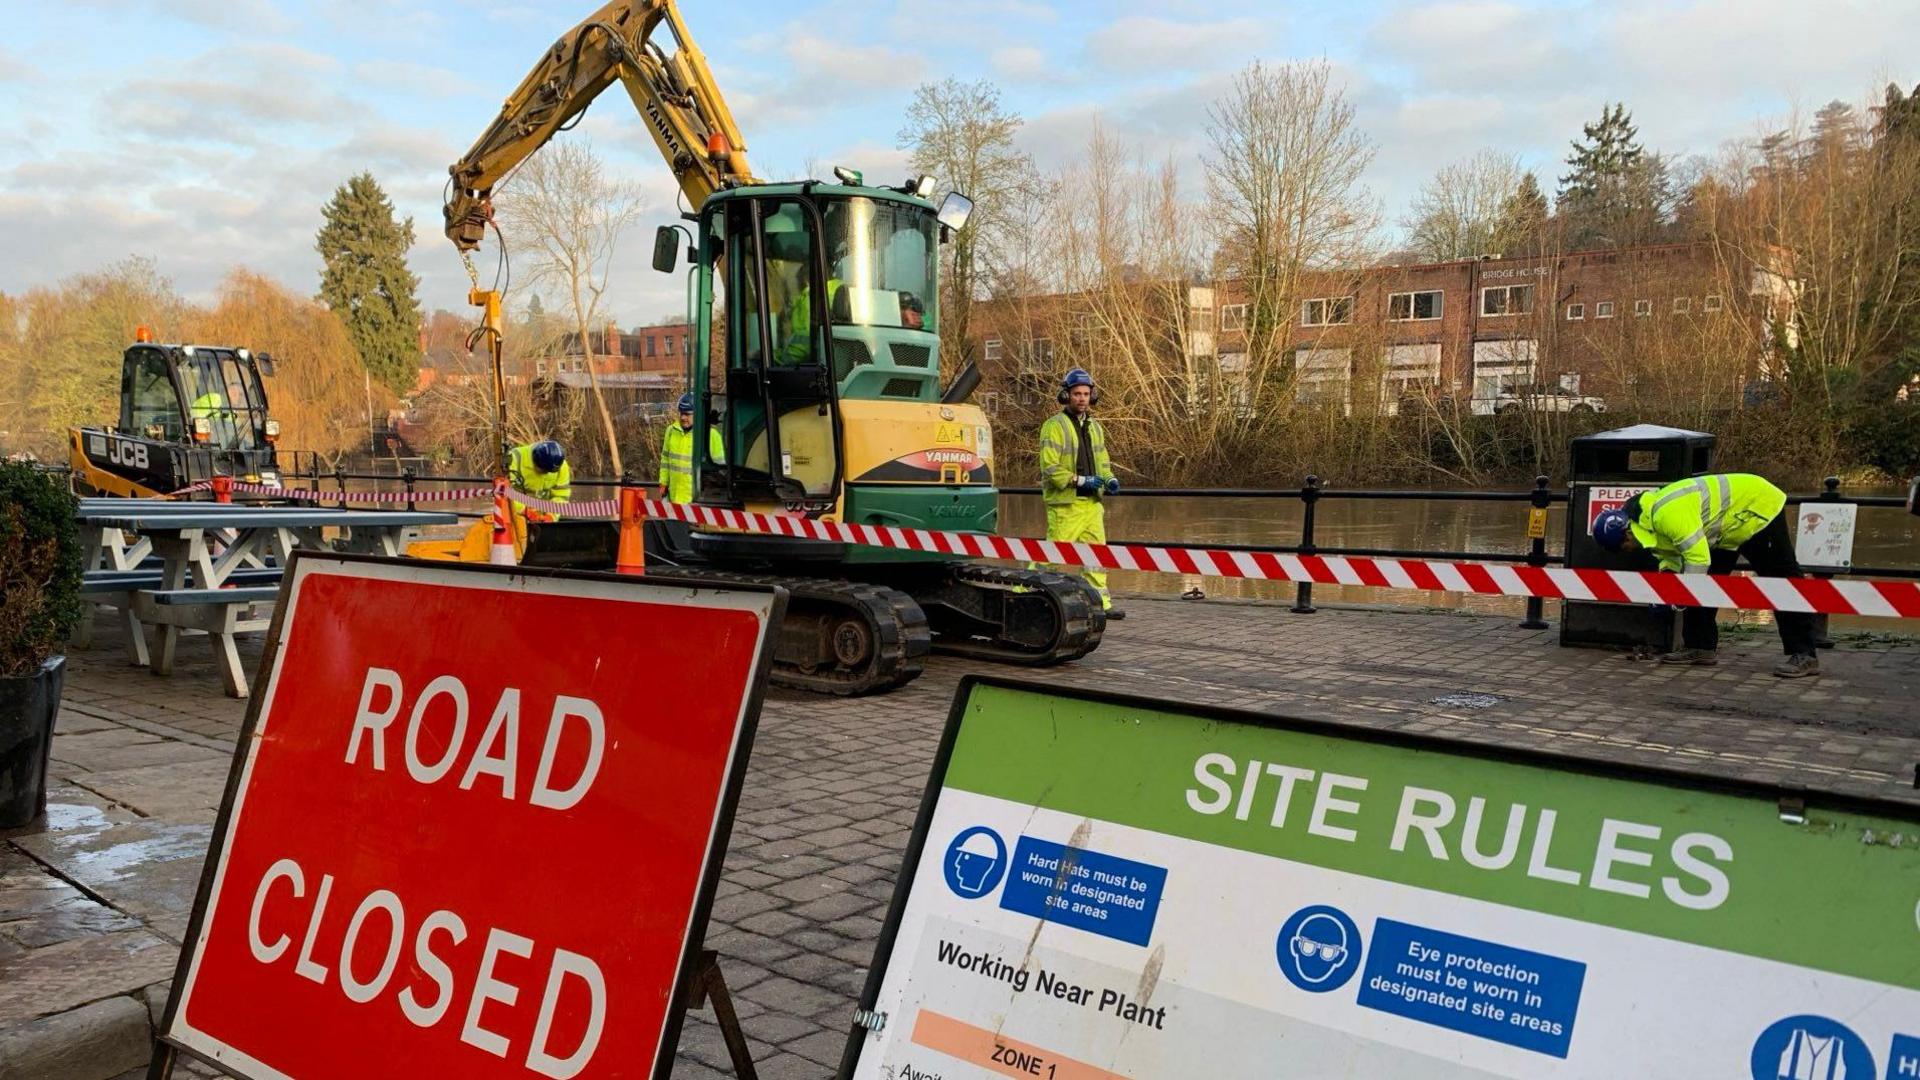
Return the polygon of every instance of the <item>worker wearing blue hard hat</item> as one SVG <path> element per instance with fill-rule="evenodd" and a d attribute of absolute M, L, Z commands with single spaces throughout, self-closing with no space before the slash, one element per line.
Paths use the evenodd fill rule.
<path fill-rule="evenodd" d="M 1100 398 L 1092 376 L 1084 369 L 1076 367 L 1064 374 L 1057 397 L 1062 409 L 1041 425 L 1039 462 L 1047 521 L 1048 541 L 1106 543 L 1103 499 L 1120 491 L 1108 453 L 1104 429 L 1090 411 Z M 1124 611 L 1114 608 L 1104 572 L 1086 571 L 1085 578 L 1098 595 L 1109 619 L 1124 619 Z"/>
<path fill-rule="evenodd" d="M 549 439 L 514 447 L 508 457 L 508 480 L 513 490 L 553 503 L 568 503 L 571 497 L 571 468 L 560 443 Z M 533 520 L 549 519 L 558 515 L 537 511 Z M 527 509 L 515 502 L 516 514 Z"/>
<path fill-rule="evenodd" d="M 694 495 L 694 436 L 695 404 L 694 395 L 690 392 L 681 394 L 677 406 L 677 422 L 668 427 L 662 438 L 658 476 L 662 489 L 662 497 L 673 503 L 692 503 Z M 708 447 L 711 462 L 722 463 L 726 459 L 719 429 L 708 427 Z"/>
<path fill-rule="evenodd" d="M 1720 474 L 1685 479 L 1633 497 L 1623 507 L 1607 509 L 1594 520 L 1593 535 L 1598 544 L 1609 551 L 1649 551 L 1662 570 L 1688 574 L 1728 574 L 1742 558 L 1762 576 L 1795 578 L 1803 575 L 1795 554 L 1793 533 L 1785 512 L 1786 496 L 1780 489 L 1757 474 Z M 1777 610 L 1774 615 L 1786 656 L 1773 673 L 1786 679 L 1818 675 L 1820 666 L 1815 652 L 1816 627 L 1813 615 Z M 1717 609 L 1696 606 L 1685 608 L 1682 619 L 1682 648 L 1661 657 L 1662 663 L 1708 666 L 1717 662 Z"/>

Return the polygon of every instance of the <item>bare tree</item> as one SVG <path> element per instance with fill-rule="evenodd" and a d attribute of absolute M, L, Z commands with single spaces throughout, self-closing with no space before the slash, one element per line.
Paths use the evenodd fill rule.
<path fill-rule="evenodd" d="M 1430 261 L 1470 258 L 1496 251 L 1495 236 L 1508 200 L 1517 192 L 1523 174 L 1516 156 L 1487 148 L 1466 159 L 1443 166 L 1416 194 L 1402 223 L 1407 232 L 1407 243 L 1420 258 Z"/>
<path fill-rule="evenodd" d="M 1002 105 L 998 88 L 986 80 L 966 83 L 951 79 L 922 85 L 917 89 L 898 137 L 900 145 L 911 152 L 913 167 L 948 184 L 974 200 L 976 209 L 948 247 L 941 326 L 943 340 L 964 348 L 971 319 L 971 308 L 982 287 L 1001 272 L 1008 252 L 1017 251 L 1026 240 L 1016 228 L 1011 206 L 1039 186 L 1032 160 L 1014 147 L 1013 139 L 1023 120 Z"/>
<path fill-rule="evenodd" d="M 1226 96 L 1210 105 L 1208 133 L 1211 148 L 1205 159 L 1215 237 L 1225 273 L 1243 283 L 1249 295 L 1248 332 L 1250 357 L 1265 362 L 1286 348 L 1301 273 L 1310 269 L 1363 263 L 1378 219 L 1377 206 L 1359 184 L 1375 153 L 1371 143 L 1355 125 L 1355 110 L 1324 60 L 1271 66 L 1257 62 L 1240 72 Z"/>
<path fill-rule="evenodd" d="M 551 143 L 526 161 L 506 183 L 496 203 L 509 241 L 531 255 L 530 284 L 555 286 L 569 307 L 614 473 L 623 471 L 617 434 L 596 370 L 592 329 L 604 322 L 604 299 L 612 266 L 621 238 L 639 217 L 644 207 L 637 183 L 608 177 L 604 164 L 586 140 Z"/>

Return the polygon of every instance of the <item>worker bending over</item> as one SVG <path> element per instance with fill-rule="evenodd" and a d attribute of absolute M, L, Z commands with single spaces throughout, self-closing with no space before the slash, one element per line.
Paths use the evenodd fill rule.
<path fill-rule="evenodd" d="M 664 500 L 685 505 L 693 501 L 694 461 L 694 397 L 689 391 L 678 399 L 678 422 L 668 427 L 663 436 L 658 474 Z M 718 429 L 711 426 L 708 430 L 709 459 L 719 464 L 725 460 L 723 444 Z"/>
<path fill-rule="evenodd" d="M 508 480 L 512 490 L 549 502 L 570 503 L 571 469 L 565 458 L 564 450 L 558 442 L 550 439 L 514 447 L 508 456 Z M 531 521 L 553 520 L 558 514 L 534 511 Z M 516 501 L 513 505 L 516 515 L 528 512 L 528 508 Z"/>
<path fill-rule="evenodd" d="M 1099 397 L 1092 377 L 1084 369 L 1074 368 L 1065 374 L 1057 399 L 1064 409 L 1050 418 L 1041 426 L 1039 459 L 1049 541 L 1105 543 L 1103 497 L 1119 493 L 1119 481 L 1114 477 L 1102 425 L 1090 414 Z M 1124 619 L 1124 612 L 1114 608 L 1104 573 L 1088 570 L 1084 576 L 1098 594 L 1109 619 Z"/>
<path fill-rule="evenodd" d="M 1743 557 L 1755 572 L 1764 576 L 1794 578 L 1803 576 L 1794 551 L 1793 533 L 1785 514 L 1786 494 L 1762 477 L 1750 474 L 1718 474 L 1677 481 L 1656 491 L 1636 495 L 1622 507 L 1605 511 L 1595 520 L 1594 535 L 1601 547 L 1618 551 L 1648 550 L 1663 570 L 1689 574 L 1728 574 Z M 1819 674 L 1813 615 L 1777 610 L 1774 616 L 1787 658 L 1773 669 L 1777 677 L 1796 678 Z M 1714 607 L 1686 607 L 1682 622 L 1682 649 L 1660 657 L 1665 664 L 1714 665 L 1719 635 Z"/>

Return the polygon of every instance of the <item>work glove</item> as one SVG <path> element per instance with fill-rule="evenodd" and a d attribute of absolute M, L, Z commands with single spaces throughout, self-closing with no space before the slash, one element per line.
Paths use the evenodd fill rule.
<path fill-rule="evenodd" d="M 1118 493 L 1120 489 L 1120 483 L 1116 477 L 1108 477 L 1104 484 L 1104 490 L 1107 495 L 1114 495 Z"/>
<path fill-rule="evenodd" d="M 1103 486 L 1097 477 L 1076 477 L 1076 493 L 1081 496 L 1091 497 L 1099 494 Z"/>

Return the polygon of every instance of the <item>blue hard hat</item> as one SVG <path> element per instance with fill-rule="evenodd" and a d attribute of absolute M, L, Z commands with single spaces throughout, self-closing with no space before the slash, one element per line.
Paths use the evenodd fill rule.
<path fill-rule="evenodd" d="M 1594 521 L 1593 535 L 1597 543 L 1603 548 L 1610 551 L 1617 551 L 1621 548 L 1630 529 L 1630 518 L 1623 508 L 1609 508 L 1601 513 Z"/>
<path fill-rule="evenodd" d="M 1068 371 L 1062 381 L 1061 388 L 1063 392 L 1079 386 L 1094 387 L 1094 380 L 1085 369 L 1076 367 Z"/>
<path fill-rule="evenodd" d="M 542 472 L 553 472 L 559 469 L 565 462 L 564 450 L 558 442 L 553 440 L 544 440 L 533 445 L 531 456 L 534 466 Z"/>
<path fill-rule="evenodd" d="M 678 400 L 678 412 L 685 413 L 690 413 L 694 411 L 694 398 L 690 391 L 682 394 Z"/>

